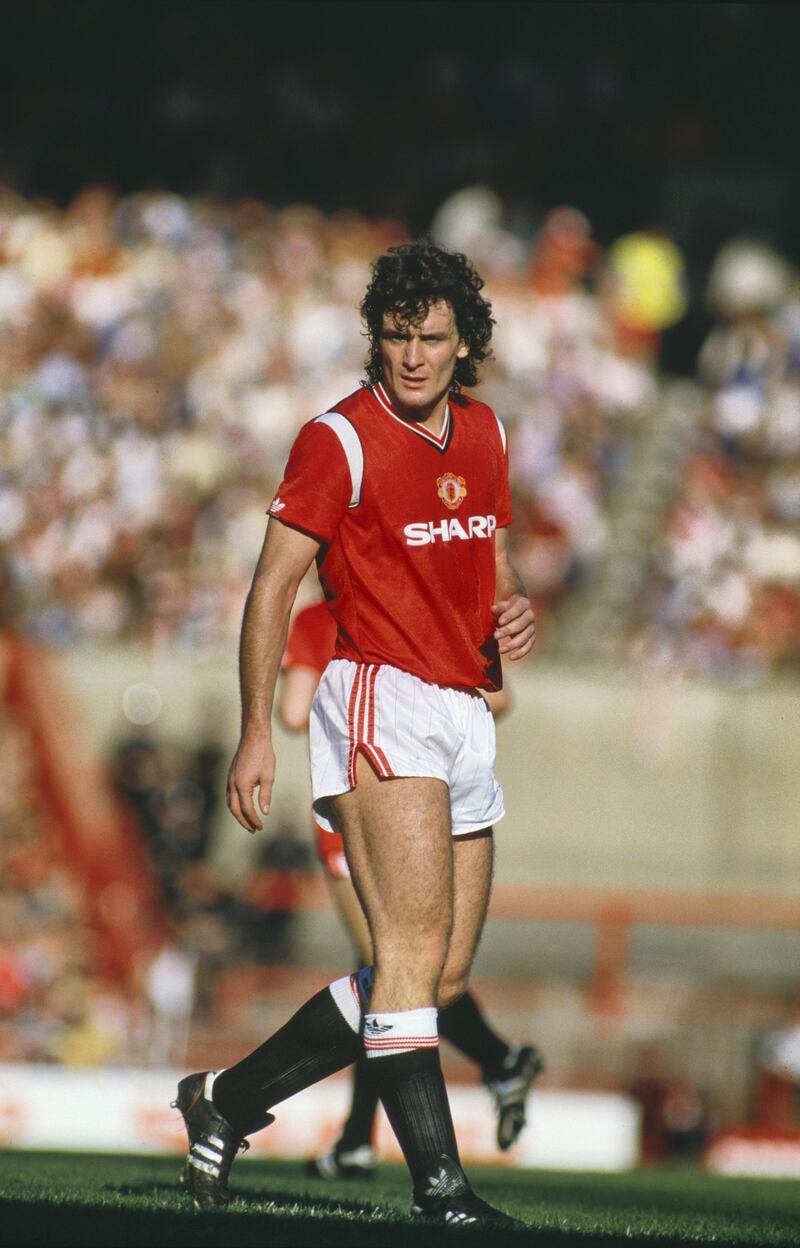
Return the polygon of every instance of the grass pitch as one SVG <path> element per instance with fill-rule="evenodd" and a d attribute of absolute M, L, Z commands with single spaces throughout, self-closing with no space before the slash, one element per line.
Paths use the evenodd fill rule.
<path fill-rule="evenodd" d="M 176 1185 L 180 1159 L 0 1151 L 0 1244 L 8 1248 L 93 1248 L 100 1245 L 116 1248 L 306 1248 L 425 1248 L 452 1243 L 534 1246 L 540 1248 L 611 1248 L 616 1245 L 690 1245 L 797 1248 L 800 1243 L 800 1184 L 790 1181 L 721 1179 L 690 1171 L 666 1170 L 617 1175 L 470 1168 L 470 1173 L 478 1193 L 525 1222 L 525 1229 L 489 1233 L 469 1228 L 443 1228 L 409 1216 L 409 1180 L 402 1168 L 385 1165 L 371 1182 L 330 1183 L 306 1178 L 299 1163 L 238 1162 L 230 1183 L 238 1199 L 225 1212 L 197 1213 Z"/>

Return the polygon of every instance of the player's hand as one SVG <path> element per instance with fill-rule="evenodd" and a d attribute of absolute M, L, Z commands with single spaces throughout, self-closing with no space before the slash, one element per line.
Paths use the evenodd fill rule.
<path fill-rule="evenodd" d="M 275 755 L 270 741 L 263 734 L 256 737 L 243 736 L 230 766 L 227 782 L 227 803 L 231 812 L 244 829 L 252 834 L 262 827 L 259 811 L 265 816 L 269 813 L 275 770 Z M 259 799 L 257 808 L 254 798 L 255 789 L 259 789 Z"/>
<path fill-rule="evenodd" d="M 510 661 L 517 661 L 523 658 L 532 650 L 535 640 L 535 617 L 529 599 L 522 595 L 517 594 L 493 604 L 491 609 L 496 618 L 497 626 L 493 635 L 498 640 L 501 657 Z"/>

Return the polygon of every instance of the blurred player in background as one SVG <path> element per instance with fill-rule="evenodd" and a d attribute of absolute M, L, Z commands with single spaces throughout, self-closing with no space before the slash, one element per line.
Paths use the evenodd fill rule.
<path fill-rule="evenodd" d="M 475 1194 L 463 1170 L 439 1056 L 438 1012 L 463 998 L 489 904 L 494 856 L 493 824 L 504 815 L 503 795 L 494 775 L 496 745 L 493 718 L 478 689 L 502 689 L 501 660 L 522 661 L 534 647 L 535 621 L 525 586 L 510 562 L 506 530 L 512 519 L 506 433 L 492 409 L 461 392 L 478 381 L 478 366 L 487 358 L 494 320 L 479 276 L 465 256 L 426 242 L 397 246 L 377 259 L 361 307 L 369 344 L 366 384 L 300 429 L 269 511 L 270 521 L 245 608 L 240 647 L 242 735 L 228 774 L 227 804 L 243 828 L 255 834 L 270 809 L 276 764 L 271 727 L 274 696 L 296 593 L 313 562 L 337 624 L 336 649 L 314 695 L 309 736 L 314 815 L 321 826 L 342 831 L 352 878 L 369 925 L 375 962 L 319 991 L 258 1048 L 227 1070 L 197 1072 L 180 1080 L 176 1100 L 190 1139 L 184 1182 L 199 1207 L 221 1206 L 232 1199 L 227 1182 L 231 1164 L 249 1134 L 272 1122 L 271 1107 L 366 1055 L 371 1077 L 412 1176 L 412 1212 L 447 1225 L 513 1222 Z"/>
<path fill-rule="evenodd" d="M 525 1107 L 528 1090 L 544 1064 L 540 1053 L 533 1045 L 508 1045 L 489 1027 L 473 995 L 467 991 L 460 999 L 438 1013 L 438 1032 L 480 1067 L 483 1081 L 494 1098 L 497 1114 L 497 1144 L 502 1151 L 512 1147 L 526 1123 Z M 278 706 L 279 718 L 289 732 L 307 732 L 314 693 L 335 649 L 336 623 L 324 599 L 298 611 L 291 625 L 282 664 L 283 678 Z M 361 1055 L 355 1065 L 350 1113 L 340 1136 L 330 1152 L 308 1163 L 309 1174 L 331 1179 L 370 1176 L 376 1165 L 372 1141 L 378 1097 L 368 1074 L 367 1058 Z M 372 965 L 373 957 L 369 927 L 352 883 L 341 833 L 314 824 L 315 844 L 331 895 L 354 947 L 359 966 Z M 484 694 L 496 719 L 510 708 L 511 696 L 505 688 Z"/>

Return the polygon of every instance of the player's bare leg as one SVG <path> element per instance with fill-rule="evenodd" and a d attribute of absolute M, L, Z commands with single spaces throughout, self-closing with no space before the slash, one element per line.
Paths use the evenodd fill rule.
<path fill-rule="evenodd" d="M 436 999 L 437 1006 L 443 1010 L 467 991 L 470 970 L 483 928 L 490 896 L 493 864 L 493 838 L 488 828 L 484 833 L 462 837 L 452 838 L 454 918 Z M 363 966 L 374 962 L 371 936 L 365 913 L 351 880 L 343 878 L 328 881 L 334 902 Z M 372 1005 L 375 1009 L 376 994 L 373 988 Z"/>
<path fill-rule="evenodd" d="M 442 781 L 422 776 L 379 781 L 363 757 L 359 759 L 356 788 L 331 801 L 343 834 L 353 882 L 367 918 L 374 952 L 375 977 L 370 1012 L 396 1012 L 435 1007 L 441 974 L 446 960 L 452 928 L 453 904 L 453 854 L 448 787 Z"/>
<path fill-rule="evenodd" d="M 453 872 L 454 920 L 448 951 L 439 986 L 438 1003 L 440 1009 L 450 1005 L 467 991 L 470 970 L 484 926 L 491 890 L 493 863 L 493 838 L 490 828 L 485 833 L 453 838 Z"/>
<path fill-rule="evenodd" d="M 363 909 L 350 879 L 345 878 L 327 880 L 333 902 L 354 947 L 360 965 L 365 966 L 371 965 L 373 961 L 372 944 L 369 928 Z"/>
<path fill-rule="evenodd" d="M 450 823 L 450 794 L 442 781 L 419 777 L 379 781 L 361 759 L 356 789 L 333 800 L 334 810 L 342 831 L 353 881 L 367 917 L 372 938 L 376 971 L 371 1003 L 364 1022 L 364 1041 L 370 1070 L 374 1069 L 375 1085 L 411 1172 L 414 1188 L 412 1211 L 447 1222 L 508 1221 L 473 1193 L 462 1171 L 438 1052 L 437 1003 L 439 987 L 454 932 L 454 854 Z M 492 861 L 485 848 L 464 857 L 464 882 L 470 869 L 481 869 L 478 906 L 464 901 L 454 969 L 461 983 L 462 967 L 470 965 L 485 911 Z"/>
<path fill-rule="evenodd" d="M 438 1054 L 437 993 L 453 927 L 453 856 L 448 788 L 441 780 L 416 777 L 379 781 L 363 758 L 358 760 L 357 787 L 333 800 L 334 813 L 342 832 L 353 882 L 369 923 L 375 959 L 375 977 L 370 1005 L 364 1021 L 364 1044 L 371 1075 L 412 1174 L 415 1191 L 424 1189 L 443 1157 L 460 1172 L 457 1146 Z"/>
<path fill-rule="evenodd" d="M 455 912 L 453 932 L 439 991 L 439 1032 L 480 1065 L 483 1081 L 493 1098 L 497 1116 L 496 1138 L 499 1148 L 504 1151 L 514 1144 L 526 1124 L 526 1100 L 531 1086 L 544 1067 L 542 1055 L 535 1045 L 506 1044 L 486 1021 L 475 998 L 468 991 L 469 974 L 483 928 L 490 896 L 493 862 L 493 839 L 490 828 L 483 833 L 454 838 L 454 878 Z"/>

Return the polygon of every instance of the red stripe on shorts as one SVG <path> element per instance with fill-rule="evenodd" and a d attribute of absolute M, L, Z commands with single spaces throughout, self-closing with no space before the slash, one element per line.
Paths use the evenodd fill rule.
<path fill-rule="evenodd" d="M 362 700 L 359 724 L 359 745 L 369 741 L 371 733 L 372 714 L 373 710 L 372 693 L 372 684 L 375 667 L 370 665 L 365 668 L 365 677 L 362 692 Z"/>
<path fill-rule="evenodd" d="M 379 667 L 375 665 L 365 665 L 359 664 L 352 684 L 348 709 L 349 750 L 348 755 L 348 783 L 351 788 L 356 785 L 356 759 L 359 748 L 363 751 L 380 778 L 394 778 L 394 773 L 383 750 L 374 742 L 375 724 L 375 686 Z"/>
<path fill-rule="evenodd" d="M 380 778 L 389 778 L 392 774 L 378 755 L 376 748 L 365 743 L 361 743 L 360 748 Z"/>
<path fill-rule="evenodd" d="M 373 745 L 373 749 L 382 766 L 384 774 L 386 778 L 393 778 L 395 774 L 392 769 L 382 749 L 376 745 Z"/>
<path fill-rule="evenodd" d="M 378 667 L 373 667 L 370 688 L 370 730 L 368 743 L 372 750 L 374 756 L 376 768 L 384 778 L 392 778 L 394 774 L 384 752 L 375 742 L 375 715 L 374 711 L 375 701 L 375 688 L 378 671 Z"/>
<path fill-rule="evenodd" d="M 364 665 L 357 665 L 356 672 L 353 679 L 348 709 L 349 750 L 348 757 L 348 783 L 352 789 L 355 785 L 355 761 L 358 744 L 358 734 L 355 719 L 359 693 L 363 680 Z"/>
<path fill-rule="evenodd" d="M 362 667 L 361 672 L 362 677 L 361 682 L 357 732 L 356 737 L 356 752 L 363 743 L 365 739 L 365 727 L 367 704 L 367 694 L 370 668 L 366 667 Z M 354 755 L 354 783 L 355 781 L 355 753 Z"/>

